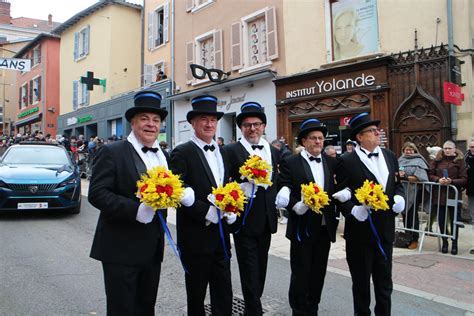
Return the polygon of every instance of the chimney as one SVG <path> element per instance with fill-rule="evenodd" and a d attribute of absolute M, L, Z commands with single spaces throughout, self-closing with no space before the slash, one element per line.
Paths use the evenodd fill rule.
<path fill-rule="evenodd" d="M 51 26 L 53 25 L 52 17 L 52 14 L 49 14 L 48 17 L 48 24 L 46 25 Z"/>
<path fill-rule="evenodd" d="M 9 24 L 11 23 L 10 8 L 11 4 L 6 0 L 0 0 L 0 24 Z"/>

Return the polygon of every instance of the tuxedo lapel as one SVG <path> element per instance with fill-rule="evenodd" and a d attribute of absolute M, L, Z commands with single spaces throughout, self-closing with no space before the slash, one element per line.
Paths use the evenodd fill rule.
<path fill-rule="evenodd" d="M 300 157 L 301 163 L 303 167 L 306 177 L 308 181 L 308 183 L 311 182 L 315 182 L 311 169 L 307 161 L 300 155 L 299 155 Z"/>
<path fill-rule="evenodd" d="M 327 162 L 323 155 L 322 154 L 322 159 L 324 174 L 324 191 L 328 192 L 328 191 L 330 187 L 330 180 L 331 182 L 329 168 L 327 164 Z"/>
<path fill-rule="evenodd" d="M 142 174 L 146 173 L 147 169 L 144 163 L 140 157 L 136 152 L 133 146 L 130 142 L 126 141 L 126 155 L 128 155 L 128 161 L 133 161 L 134 166 L 137 173 L 137 179 L 139 179 Z"/>
<path fill-rule="evenodd" d="M 210 168 L 206 158 L 205 158 L 204 154 L 199 146 L 198 146 L 193 142 L 190 143 L 194 146 L 194 151 L 196 152 L 208 178 L 213 187 L 217 188 L 217 184 L 215 180 L 214 176 Z"/>
<path fill-rule="evenodd" d="M 387 182 L 385 192 L 392 192 L 395 181 L 391 181 L 393 180 L 393 176 L 396 172 L 395 167 L 393 164 L 393 162 L 387 154 L 385 150 L 381 149 L 382 153 L 383 153 L 388 170 L 389 173 Z"/>

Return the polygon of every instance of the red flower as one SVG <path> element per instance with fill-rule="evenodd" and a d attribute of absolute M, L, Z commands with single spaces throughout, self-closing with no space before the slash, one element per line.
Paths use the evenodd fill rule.
<path fill-rule="evenodd" d="M 239 197 L 239 195 L 238 191 L 234 190 L 229 193 L 234 199 L 235 200 L 237 201 Z"/>
<path fill-rule="evenodd" d="M 217 194 L 216 196 L 216 200 L 221 201 L 224 199 L 224 195 L 222 194 Z"/>
<path fill-rule="evenodd" d="M 160 185 L 156 185 L 156 193 L 163 193 L 165 192 L 165 188 L 164 187 Z"/>
<path fill-rule="evenodd" d="M 267 171 L 265 170 L 260 170 L 260 177 L 261 177 L 265 178 L 267 174 Z"/>
<path fill-rule="evenodd" d="M 149 187 L 147 186 L 149 185 L 145 184 L 140 188 L 140 192 L 142 193 Z"/>
<path fill-rule="evenodd" d="M 320 192 L 319 188 L 315 185 L 314 187 L 314 191 L 316 194 Z"/>
<path fill-rule="evenodd" d="M 173 193 L 173 189 L 172 186 L 168 185 L 166 185 L 164 189 L 164 190 L 169 197 L 171 197 Z"/>
<path fill-rule="evenodd" d="M 372 189 L 374 189 L 375 185 L 374 183 L 370 183 L 371 190 Z"/>
<path fill-rule="evenodd" d="M 163 173 L 163 178 L 169 178 L 171 177 L 167 174 L 169 173 L 164 172 L 166 173 Z"/>
<path fill-rule="evenodd" d="M 260 175 L 260 171 L 257 169 L 251 169 L 252 172 L 255 177 L 259 177 Z"/>
<path fill-rule="evenodd" d="M 237 207 L 231 205 L 227 205 L 225 208 L 226 213 L 227 212 L 230 212 L 235 213 L 237 211 Z"/>

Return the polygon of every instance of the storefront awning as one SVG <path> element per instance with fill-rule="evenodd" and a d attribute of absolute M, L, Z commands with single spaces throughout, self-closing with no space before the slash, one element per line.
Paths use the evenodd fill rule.
<path fill-rule="evenodd" d="M 19 127 L 20 127 L 29 123 L 32 123 L 41 120 L 42 116 L 42 113 L 39 113 L 39 114 L 32 116 L 29 117 L 22 120 L 18 121 L 14 123 L 14 126 Z"/>

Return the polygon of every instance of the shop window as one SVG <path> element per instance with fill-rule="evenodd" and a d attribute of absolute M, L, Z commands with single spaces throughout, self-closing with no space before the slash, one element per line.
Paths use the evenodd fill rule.
<path fill-rule="evenodd" d="M 41 99 L 41 76 L 38 76 L 32 80 L 32 102 L 33 104 L 38 103 Z"/>
<path fill-rule="evenodd" d="M 80 83 L 80 81 L 73 81 L 73 101 L 72 99 L 73 106 L 73 110 L 77 110 L 78 108 L 87 106 L 89 105 L 89 101 L 90 95 L 89 90 L 87 90 L 87 85 L 85 84 Z"/>
<path fill-rule="evenodd" d="M 232 70 L 239 70 L 242 72 L 262 67 L 268 67 L 272 64 L 272 60 L 278 59 L 278 50 L 276 12 L 274 7 L 260 10 L 248 16 L 242 18 L 240 22 L 233 23 L 231 26 L 231 62 Z"/>
<path fill-rule="evenodd" d="M 186 11 L 189 12 L 195 12 L 200 10 L 208 6 L 217 0 L 187 0 L 186 5 Z"/>
<path fill-rule="evenodd" d="M 222 30 L 214 30 L 196 37 L 194 42 L 188 42 L 186 45 L 186 61 L 187 83 L 201 83 L 207 81 L 207 79 L 203 79 L 197 82 L 193 77 L 190 67 L 191 64 L 197 64 L 209 69 L 218 69 L 222 70 L 223 64 L 222 37 Z"/>
<path fill-rule="evenodd" d="M 74 33 L 74 60 L 76 61 L 80 60 L 84 58 L 89 54 L 90 32 L 90 26 L 87 26 L 80 31 Z"/>
<path fill-rule="evenodd" d="M 37 45 L 33 50 L 31 56 L 31 66 L 33 67 L 38 64 L 41 63 L 41 45 Z"/>
<path fill-rule="evenodd" d="M 169 2 L 155 9 L 153 12 L 148 13 L 148 49 L 151 50 L 160 46 L 168 42 L 169 16 Z"/>

